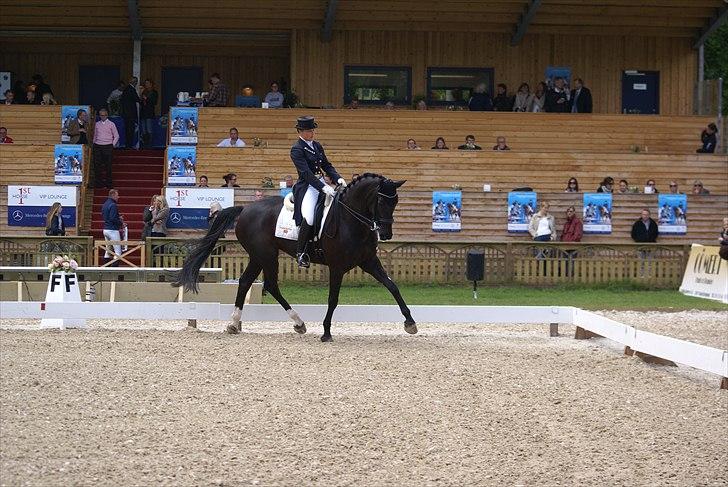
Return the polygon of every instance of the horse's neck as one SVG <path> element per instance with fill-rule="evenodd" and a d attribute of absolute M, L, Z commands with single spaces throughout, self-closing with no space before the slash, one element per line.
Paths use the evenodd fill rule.
<path fill-rule="evenodd" d="M 349 189 L 344 196 L 343 202 L 350 207 L 360 212 L 365 212 L 369 210 L 368 205 L 373 192 L 375 194 L 379 186 L 379 181 L 373 179 L 360 182 Z"/>

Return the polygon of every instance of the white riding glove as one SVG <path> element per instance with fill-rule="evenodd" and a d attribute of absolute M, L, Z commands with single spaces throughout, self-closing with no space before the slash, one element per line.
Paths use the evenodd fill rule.
<path fill-rule="evenodd" d="M 326 184 L 324 184 L 323 191 L 325 194 L 333 198 L 336 194 L 336 191 L 330 186 Z"/>
<path fill-rule="evenodd" d="M 348 186 L 347 185 L 346 181 L 342 178 L 339 178 L 337 182 L 340 185 L 344 187 Z"/>

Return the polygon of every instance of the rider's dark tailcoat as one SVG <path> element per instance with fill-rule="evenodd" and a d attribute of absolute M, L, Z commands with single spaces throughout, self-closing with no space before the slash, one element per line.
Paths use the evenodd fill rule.
<path fill-rule="evenodd" d="M 294 203 L 294 219 L 298 227 L 302 223 L 301 204 L 309 185 L 314 186 L 320 193 L 323 189 L 324 185 L 319 178 L 325 174 L 329 176 L 335 183 L 340 177 L 333 166 L 328 160 L 321 144 L 316 141 L 312 142 L 313 148 L 309 147 L 303 139 L 299 138 L 297 142 L 292 146 L 290 154 L 292 160 L 298 172 L 298 180 L 293 187 Z"/>

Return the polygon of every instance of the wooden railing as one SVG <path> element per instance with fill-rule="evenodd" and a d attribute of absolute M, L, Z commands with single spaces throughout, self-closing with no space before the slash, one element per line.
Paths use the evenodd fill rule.
<path fill-rule="evenodd" d="M 120 265 L 131 267 L 140 267 L 146 260 L 145 254 L 147 246 L 144 241 L 134 241 L 124 240 L 120 241 L 104 240 L 96 240 L 93 245 L 93 265 L 99 267 L 106 267 L 111 266 L 117 262 Z M 116 253 L 114 246 L 121 246 L 121 253 Z M 107 260 L 102 257 L 107 253 L 111 255 L 111 260 Z"/>
<path fill-rule="evenodd" d="M 74 258 L 80 266 L 91 266 L 93 261 L 93 237 L 88 236 L 68 237 L 58 237 L 39 236 L 35 237 L 0 237 L 0 266 L 44 266 L 50 263 L 55 255 L 62 254 L 68 255 Z"/>

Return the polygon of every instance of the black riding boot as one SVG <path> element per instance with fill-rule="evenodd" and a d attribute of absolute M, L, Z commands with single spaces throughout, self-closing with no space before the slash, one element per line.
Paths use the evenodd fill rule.
<path fill-rule="evenodd" d="M 310 268 L 310 260 L 309 256 L 305 251 L 313 229 L 303 218 L 299 231 L 296 254 L 297 260 L 299 267 Z"/>

